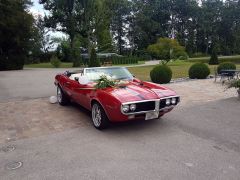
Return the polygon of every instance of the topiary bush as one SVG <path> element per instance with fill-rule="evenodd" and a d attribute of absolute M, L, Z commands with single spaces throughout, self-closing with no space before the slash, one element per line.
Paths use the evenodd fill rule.
<path fill-rule="evenodd" d="M 217 57 L 217 52 L 218 51 L 214 50 L 213 51 L 210 58 L 209 63 L 209 65 L 215 65 L 219 64 L 218 55 Z"/>
<path fill-rule="evenodd" d="M 73 66 L 71 67 L 81 67 L 83 63 L 82 59 L 80 55 L 80 52 L 79 51 L 75 49 L 73 52 Z"/>
<path fill-rule="evenodd" d="M 60 67 L 61 63 L 61 62 L 56 56 L 52 56 L 51 61 L 50 59 L 50 63 L 51 63 L 53 67 L 58 68 Z"/>
<path fill-rule="evenodd" d="M 82 63 L 83 64 L 80 56 L 79 58 L 75 58 L 73 61 L 73 66 L 71 67 L 81 67 Z"/>
<path fill-rule="evenodd" d="M 208 66 L 206 64 L 202 63 L 197 63 L 193 64 L 190 68 L 188 74 L 189 72 L 189 77 L 192 79 L 206 79 L 209 74 L 210 74 L 210 70 Z"/>
<path fill-rule="evenodd" d="M 229 62 L 225 62 L 220 64 L 219 65 L 217 68 L 218 75 L 221 71 L 222 70 L 236 70 L 236 65 L 233 63 Z"/>
<path fill-rule="evenodd" d="M 150 75 L 152 82 L 161 84 L 168 83 L 171 81 L 172 77 L 172 70 L 166 65 L 158 65 L 152 69 L 150 73 Z"/>
<path fill-rule="evenodd" d="M 89 64 L 88 66 L 91 67 L 100 67 L 101 66 L 100 63 L 99 58 L 98 60 L 97 55 L 94 47 L 93 49 L 92 47 L 90 55 Z"/>

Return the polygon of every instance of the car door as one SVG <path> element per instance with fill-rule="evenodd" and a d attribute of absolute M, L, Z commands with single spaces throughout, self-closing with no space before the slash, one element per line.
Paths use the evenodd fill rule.
<path fill-rule="evenodd" d="M 73 97 L 76 102 L 84 107 L 88 109 L 91 109 L 91 100 L 94 94 L 94 90 L 95 91 L 92 83 L 87 83 L 89 84 L 84 85 L 76 81 L 74 84 L 73 89 Z"/>
<path fill-rule="evenodd" d="M 74 101 L 74 89 L 77 88 L 78 84 L 78 82 L 74 80 L 68 79 L 70 78 L 65 78 L 62 84 L 64 92 L 68 94 L 67 95 L 73 99 Z"/>

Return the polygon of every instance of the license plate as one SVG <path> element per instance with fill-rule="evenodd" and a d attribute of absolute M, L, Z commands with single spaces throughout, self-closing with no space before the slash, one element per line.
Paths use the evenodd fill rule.
<path fill-rule="evenodd" d="M 148 112 L 147 114 L 146 112 L 145 120 L 149 120 L 158 118 L 159 114 L 159 112 Z"/>

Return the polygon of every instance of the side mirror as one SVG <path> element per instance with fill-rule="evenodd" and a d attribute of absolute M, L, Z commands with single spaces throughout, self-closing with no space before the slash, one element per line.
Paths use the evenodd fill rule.
<path fill-rule="evenodd" d="M 83 85 L 86 85 L 90 82 L 87 76 L 80 76 L 78 80 L 79 83 Z"/>

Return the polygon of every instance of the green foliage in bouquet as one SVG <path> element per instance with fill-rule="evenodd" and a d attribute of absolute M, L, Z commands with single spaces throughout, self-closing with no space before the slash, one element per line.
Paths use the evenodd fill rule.
<path fill-rule="evenodd" d="M 95 86 L 96 89 L 103 89 L 109 87 L 113 87 L 117 84 L 116 83 L 115 81 L 108 78 L 107 77 L 106 75 L 104 75 L 100 76 L 101 77 L 97 80 L 97 84 Z"/>

